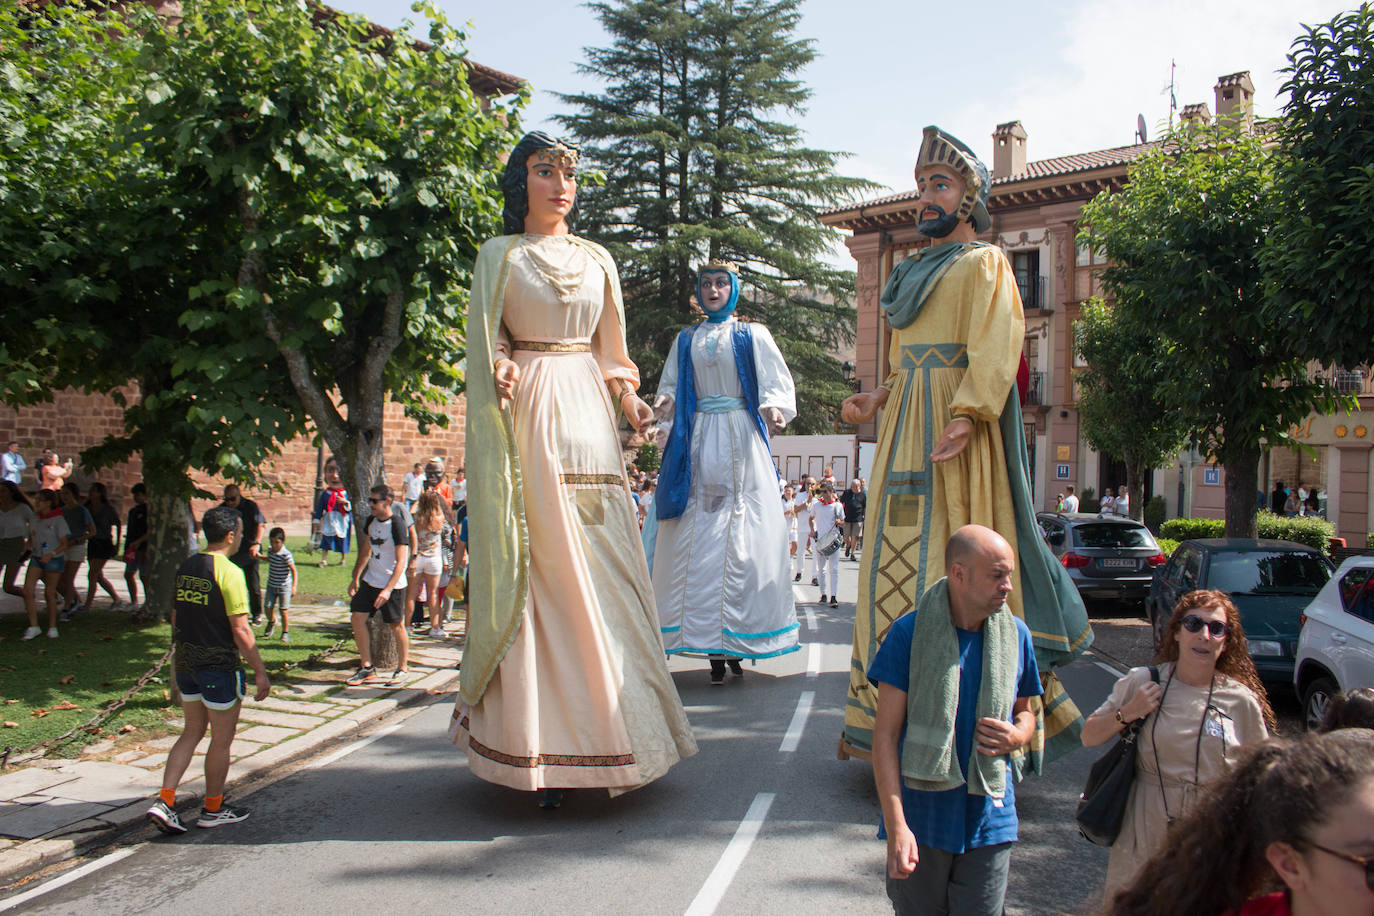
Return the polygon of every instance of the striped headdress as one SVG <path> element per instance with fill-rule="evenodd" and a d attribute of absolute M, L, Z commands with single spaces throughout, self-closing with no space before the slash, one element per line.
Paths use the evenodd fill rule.
<path fill-rule="evenodd" d="M 964 195 L 956 215 L 962 220 L 971 218 L 976 231 L 981 233 L 990 228 L 991 222 L 987 207 L 991 183 L 989 171 L 966 144 L 935 126 L 927 126 L 924 130 L 915 168 L 918 174 L 925 166 L 942 164 L 948 165 L 960 175 L 965 185 Z"/>

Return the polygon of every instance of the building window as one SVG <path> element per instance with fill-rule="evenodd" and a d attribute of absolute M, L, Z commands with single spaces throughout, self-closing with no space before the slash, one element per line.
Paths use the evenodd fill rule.
<path fill-rule="evenodd" d="M 1106 264 L 1105 253 L 1100 249 L 1094 249 L 1084 245 L 1078 245 L 1075 262 L 1075 299 L 1080 302 L 1101 294 L 1100 271 Z"/>
<path fill-rule="evenodd" d="M 1011 260 L 1016 281 L 1024 309 L 1041 309 L 1047 307 L 1044 294 L 1044 279 L 1039 275 L 1040 253 L 1038 249 L 1011 252 Z"/>

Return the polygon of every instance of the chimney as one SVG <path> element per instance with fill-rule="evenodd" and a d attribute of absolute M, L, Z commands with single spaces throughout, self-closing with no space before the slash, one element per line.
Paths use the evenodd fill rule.
<path fill-rule="evenodd" d="M 1231 124 L 1247 131 L 1253 130 L 1254 120 L 1254 87 L 1248 70 L 1220 77 L 1215 87 L 1215 104 L 1218 123 Z"/>
<path fill-rule="evenodd" d="M 1019 120 L 997 125 L 993 134 L 994 146 L 993 162 L 991 176 L 994 180 L 1022 174 L 1026 171 L 1026 146 L 1027 134 Z"/>
<path fill-rule="evenodd" d="M 1210 126 L 1212 122 L 1212 117 L 1207 105 L 1203 103 L 1186 104 L 1181 112 L 1179 125 L 1181 129 L 1188 130 Z"/>

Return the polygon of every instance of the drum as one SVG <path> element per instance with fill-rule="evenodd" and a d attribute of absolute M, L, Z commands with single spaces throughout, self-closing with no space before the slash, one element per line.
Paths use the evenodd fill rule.
<path fill-rule="evenodd" d="M 830 530 L 826 535 L 818 539 L 815 545 L 815 549 L 823 556 L 828 557 L 837 551 L 841 545 L 843 540 L 840 528 L 836 527 Z"/>

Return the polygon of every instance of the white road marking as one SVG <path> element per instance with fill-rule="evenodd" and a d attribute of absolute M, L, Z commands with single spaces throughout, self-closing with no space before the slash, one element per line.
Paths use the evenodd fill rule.
<path fill-rule="evenodd" d="M 805 612 L 808 630 L 813 632 L 818 629 L 818 623 L 814 612 L 814 608 L 809 605 L 806 608 Z"/>
<path fill-rule="evenodd" d="M 123 848 L 79 867 L 35 888 L 0 902 L 0 912 L 4 912 L 49 892 L 60 888 L 105 867 L 114 864 L 138 851 L 139 846 Z"/>
<path fill-rule="evenodd" d="M 812 707 L 815 696 L 815 691 L 805 691 L 800 695 L 794 715 L 779 748 L 779 753 L 791 753 L 797 750 L 803 732 Z"/>
<path fill-rule="evenodd" d="M 380 730 L 365 738 L 361 739 L 322 757 L 306 765 L 305 769 L 321 768 L 333 763 L 399 729 L 406 722 L 400 722 Z"/>
<path fill-rule="evenodd" d="M 808 663 L 806 676 L 809 678 L 814 678 L 818 677 L 820 671 L 821 657 L 821 644 L 817 643 L 810 643 L 808 650 Z"/>
<path fill-rule="evenodd" d="M 715 911 L 757 836 L 775 797 L 774 793 L 763 792 L 756 795 L 744 817 L 717 863 L 686 911 L 686 916 L 711 916 Z"/>
<path fill-rule="evenodd" d="M 1093 664 L 1118 678 L 1128 672 L 1125 669 L 1103 661 L 1093 652 L 1088 653 L 1091 658 Z"/>

